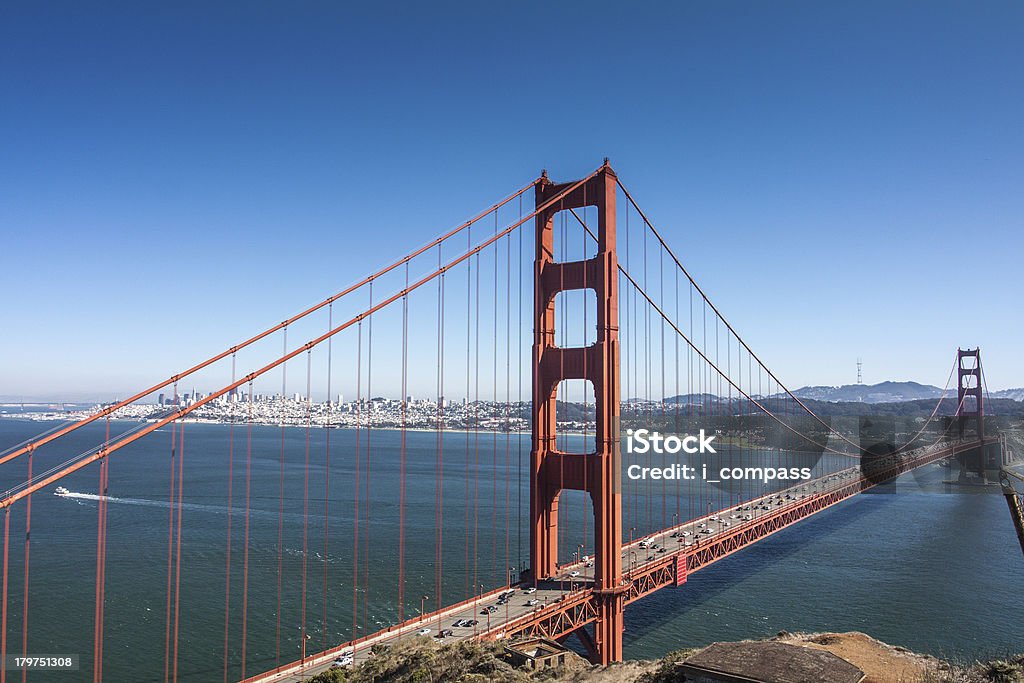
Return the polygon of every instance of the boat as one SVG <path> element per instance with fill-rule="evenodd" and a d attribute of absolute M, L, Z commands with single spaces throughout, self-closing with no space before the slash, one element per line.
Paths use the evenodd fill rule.
<path fill-rule="evenodd" d="M 61 496 L 65 496 L 70 494 L 70 490 L 62 486 L 58 486 L 54 491 L 54 495 Z"/>

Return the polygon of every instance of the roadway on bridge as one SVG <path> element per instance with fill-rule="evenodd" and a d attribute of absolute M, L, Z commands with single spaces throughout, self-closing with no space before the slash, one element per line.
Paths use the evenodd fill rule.
<path fill-rule="evenodd" d="M 308 657 L 304 666 L 299 662 L 283 667 L 281 671 L 250 679 L 267 683 L 297 683 L 330 668 L 337 657 L 344 652 L 352 652 L 355 665 L 371 657 L 372 646 L 390 646 L 400 641 L 424 637 L 446 643 L 478 637 L 486 633 L 500 637 L 504 625 L 554 604 L 579 591 L 590 591 L 593 581 L 592 563 L 584 561 L 562 566 L 558 574 L 548 580 L 539 582 L 532 592 L 528 586 L 499 589 L 377 634 L 359 643 L 356 647 L 339 647 Z M 640 570 L 646 565 L 681 550 L 694 549 L 722 532 L 753 523 L 764 516 L 781 511 L 807 497 L 853 480 L 860 474 L 856 468 L 850 468 L 716 512 L 632 541 L 623 545 L 622 564 L 624 575 Z M 514 591 L 506 604 L 498 604 L 501 592 Z M 476 620 L 474 626 L 454 626 L 461 620 Z M 442 630 L 450 630 L 452 635 L 436 638 Z"/>

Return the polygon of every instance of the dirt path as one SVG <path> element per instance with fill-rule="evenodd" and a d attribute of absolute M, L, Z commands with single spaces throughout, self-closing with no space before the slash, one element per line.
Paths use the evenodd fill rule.
<path fill-rule="evenodd" d="M 927 673 L 938 665 L 938 660 L 929 656 L 913 653 L 903 648 L 886 644 L 860 632 L 844 633 L 792 634 L 775 638 L 780 642 L 814 648 L 828 651 L 848 661 L 864 671 L 867 676 L 864 683 L 918 683 Z"/>

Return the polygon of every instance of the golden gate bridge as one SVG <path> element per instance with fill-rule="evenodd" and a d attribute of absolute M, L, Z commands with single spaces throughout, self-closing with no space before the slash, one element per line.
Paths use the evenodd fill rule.
<path fill-rule="evenodd" d="M 219 664 L 218 679 L 256 681 L 300 680 L 345 655 L 358 663 L 379 646 L 426 635 L 442 640 L 544 637 L 562 642 L 574 636 L 594 662 L 622 660 L 623 613 L 629 605 L 787 527 L 906 472 L 955 456 L 979 470 L 998 468 L 1000 438 L 985 431 L 985 383 L 978 349 L 958 350 L 943 392 L 927 420 L 882 439 L 864 437 L 863 424 L 819 416 L 769 369 L 701 289 L 607 162 L 581 180 L 555 184 L 546 173 L 451 230 L 347 288 L 157 384 L 5 450 L 0 459 L 9 486 L 0 499 L 3 512 L 1 654 L 28 655 L 35 647 L 33 605 L 61 597 L 34 595 L 31 573 L 49 570 L 32 563 L 31 542 L 49 533 L 32 520 L 32 499 L 87 469 L 96 485 L 95 554 L 67 560 L 93 576 L 92 653 L 82 660 L 99 682 L 112 645 L 104 610 L 122 587 L 106 576 L 111 544 L 132 544 L 131 528 L 110 522 L 110 505 L 128 491 L 118 480 L 118 457 L 133 458 L 140 443 L 156 443 L 167 455 L 165 556 L 145 560 L 161 567 L 163 661 L 145 663 L 169 681 L 190 675 L 179 666 L 186 647 Z M 621 438 L 626 428 L 658 429 L 675 435 L 707 428 L 723 446 L 722 460 L 743 469 L 809 468 L 811 479 L 714 482 L 625 478 Z M 220 600 L 189 603 L 189 578 L 199 560 L 189 557 L 191 464 L 200 461 L 222 469 L 223 551 L 205 560 L 204 572 L 217 571 Z M 192 446 L 196 420 L 224 422 L 217 445 Z M 276 563 L 256 554 L 255 533 L 277 526 Z M 254 491 L 253 467 L 277 468 L 277 491 Z M 255 429 L 268 424 L 262 395 L 270 395 L 280 440 L 262 439 Z M 748 274 L 751 287 L 787 287 L 767 263 L 763 272 Z M 190 625 L 216 622 L 223 627 L 218 638 L 187 640 Z M 82 451 L 77 440 L 89 425 L 103 431 L 100 442 Z M 272 623 L 253 616 L 256 604 L 274 603 Z M 431 433 L 430 458 L 411 442 Z M 941 413 L 947 393 L 955 399 L 955 420 Z M 652 467 L 674 461 L 647 455 L 637 461 Z M 349 403 L 332 398 L 341 386 L 356 395 Z M 187 390 L 202 383 L 219 388 L 202 394 Z M 390 467 L 397 475 L 383 483 L 376 475 Z"/>

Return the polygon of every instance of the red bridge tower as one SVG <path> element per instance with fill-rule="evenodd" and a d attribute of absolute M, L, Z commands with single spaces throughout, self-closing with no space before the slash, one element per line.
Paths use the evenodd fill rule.
<path fill-rule="evenodd" d="M 984 440 L 984 404 L 981 371 L 980 348 L 972 350 L 958 349 L 958 407 L 957 412 L 959 437 L 963 439 L 967 419 L 974 418 L 978 440 Z M 964 361 L 973 358 L 973 363 Z"/>
<path fill-rule="evenodd" d="M 533 582 L 556 573 L 558 558 L 558 500 L 562 489 L 585 491 L 590 495 L 594 513 L 595 547 L 595 593 L 597 597 L 596 643 L 586 632 L 577 634 L 603 664 L 621 660 L 625 585 L 622 580 L 621 557 L 622 540 L 619 426 L 620 385 L 618 329 L 618 289 L 615 222 L 617 179 L 607 161 L 597 173 L 560 201 L 539 213 L 536 218 L 535 302 L 533 361 L 533 414 L 531 468 L 531 569 Z M 593 384 L 596 412 L 596 450 L 592 453 L 564 453 L 556 448 L 556 407 L 558 383 L 570 379 L 585 379 Z M 561 291 L 593 289 L 597 300 L 597 340 L 591 347 L 563 348 L 555 344 L 555 297 Z M 558 262 L 554 260 L 553 220 L 556 213 L 590 205 L 598 208 L 597 254 L 584 261 Z M 576 183 L 553 184 L 544 174 L 535 187 L 537 207 Z"/>

